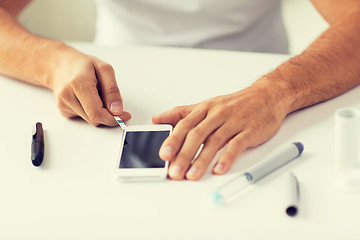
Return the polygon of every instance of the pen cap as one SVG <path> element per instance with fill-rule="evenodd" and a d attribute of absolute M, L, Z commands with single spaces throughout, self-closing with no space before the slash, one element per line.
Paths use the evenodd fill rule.
<path fill-rule="evenodd" d="M 360 111 L 354 108 L 340 108 L 335 113 L 335 130 L 334 163 L 335 171 L 341 171 L 345 169 L 352 168 L 360 166 L 359 156 L 360 138 Z"/>
<path fill-rule="evenodd" d="M 299 198 L 300 191 L 299 190 L 299 184 L 296 177 L 295 176 L 292 172 L 287 172 L 284 177 L 285 190 L 286 196 L 284 200 L 285 202 L 284 201 L 285 210 L 286 214 L 292 217 L 296 215 L 297 215 L 298 210 Z"/>
<path fill-rule="evenodd" d="M 34 132 L 32 137 L 31 152 L 31 160 L 34 166 L 40 166 L 43 160 L 44 154 L 44 134 L 42 126 L 43 125 L 39 122 L 37 122 L 35 128 L 35 132 Z"/>

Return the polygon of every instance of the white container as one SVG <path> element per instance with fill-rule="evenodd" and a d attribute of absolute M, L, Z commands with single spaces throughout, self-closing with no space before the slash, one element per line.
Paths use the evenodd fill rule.
<path fill-rule="evenodd" d="M 337 184 L 342 188 L 349 190 L 360 190 L 360 119 L 360 111 L 354 108 L 348 108 L 350 107 L 338 109 L 335 113 L 335 136 L 334 163 L 335 171 L 337 175 Z"/>

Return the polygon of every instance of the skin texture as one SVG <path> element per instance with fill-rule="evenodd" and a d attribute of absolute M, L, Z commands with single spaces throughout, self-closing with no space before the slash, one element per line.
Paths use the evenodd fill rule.
<path fill-rule="evenodd" d="M 260 145 L 275 135 L 287 115 L 292 112 L 335 97 L 360 84 L 360 49 L 357 45 L 360 41 L 360 2 L 356 0 L 312 0 L 313 4 L 330 24 L 329 28 L 322 34 L 301 54 L 289 60 L 270 73 L 259 79 L 249 87 L 228 95 L 220 96 L 192 105 L 177 107 L 153 117 L 153 124 L 169 123 L 174 126 L 173 134 L 166 139 L 160 150 L 160 157 L 164 160 L 172 162 L 169 171 L 169 177 L 176 180 L 186 179 L 197 180 L 201 178 L 218 150 L 225 146 L 225 149 L 212 170 L 214 174 L 224 174 L 230 169 L 234 161 L 245 149 Z M 0 0 L 0 69 L 0 73 L 25 82 L 51 89 L 61 113 L 66 117 L 71 118 L 79 116 L 94 126 L 103 125 L 113 126 L 117 125 L 112 115 L 119 115 L 125 122 L 131 117 L 130 113 L 123 111 L 122 100 L 115 78 L 114 71 L 110 65 L 92 56 L 86 55 L 60 42 L 39 37 L 24 30 L 16 21 L 16 16 L 29 1 L 19 0 Z M 197 150 L 202 146 L 202 151 L 192 163 Z"/>
<path fill-rule="evenodd" d="M 131 118 L 130 113 L 123 111 L 122 99 L 117 85 L 113 68 L 108 64 L 95 57 L 84 54 L 58 41 L 43 38 L 32 34 L 26 31 L 16 20 L 16 15 L 31 1 L 17 0 L 0 0 L 0 34 L 0 73 L 31 84 L 48 88 L 52 90 L 58 107 L 62 115 L 69 118 L 81 117 L 89 123 L 95 126 L 101 125 L 114 126 L 118 126 L 112 115 L 120 116 L 125 122 Z"/>
<path fill-rule="evenodd" d="M 228 143 L 225 149 L 212 170 L 214 174 L 224 174 L 230 169 L 233 163 L 243 150 L 260 145 L 275 135 L 287 114 L 292 112 L 335 97 L 358 85 L 360 81 L 360 49 L 357 45 L 360 41 L 360 1 L 322 0 L 313 0 L 314 5 L 330 24 L 329 28 L 319 37 L 301 54 L 289 60 L 270 73 L 259 79 L 250 87 L 229 95 L 217 97 L 191 106 L 181 106 L 153 117 L 153 124 L 170 123 L 175 127 L 173 133 L 163 144 L 160 150 L 161 158 L 172 162 L 169 171 L 169 176 L 173 179 L 180 180 L 184 178 L 191 180 L 197 180 L 201 178 L 218 150 Z M 200 155 L 191 163 L 200 144 L 204 144 Z"/>

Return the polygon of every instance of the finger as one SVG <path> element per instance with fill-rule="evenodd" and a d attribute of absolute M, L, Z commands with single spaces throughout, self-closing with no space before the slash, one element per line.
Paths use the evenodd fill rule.
<path fill-rule="evenodd" d="M 173 130 L 171 135 L 165 140 L 160 149 L 159 154 L 159 155 L 161 159 L 171 161 L 177 153 L 181 147 L 184 141 L 186 136 L 190 130 L 194 128 L 200 122 L 206 117 L 206 109 L 202 110 L 194 111 L 185 118 L 184 118 L 177 123 Z"/>
<path fill-rule="evenodd" d="M 122 99 L 116 80 L 114 71 L 112 66 L 99 60 L 94 61 L 95 71 L 99 86 L 99 90 L 100 96 L 103 102 L 103 105 L 114 115 L 121 115 L 123 111 L 123 106 Z"/>
<path fill-rule="evenodd" d="M 90 120 L 84 111 L 79 101 L 75 95 L 73 91 L 73 90 L 68 87 L 64 89 L 58 97 L 58 106 L 61 112 L 64 116 L 73 118 L 72 116 L 74 115 L 79 116 L 86 121 L 92 125 L 97 126 L 97 124 L 91 121 Z"/>
<path fill-rule="evenodd" d="M 247 131 L 243 131 L 230 140 L 225 150 L 215 165 L 213 169 L 213 173 L 215 174 L 219 174 L 220 175 L 226 173 L 231 167 L 236 159 L 240 154 L 242 152 L 249 147 L 249 143 L 250 135 Z"/>
<path fill-rule="evenodd" d="M 186 174 L 186 178 L 190 180 L 198 180 L 203 176 L 207 169 L 210 163 L 216 155 L 217 151 L 223 147 L 226 143 L 230 139 L 234 136 L 234 126 L 229 124 L 224 124 L 218 129 L 210 136 L 206 140 L 203 147 L 201 152 L 195 160 L 189 170 Z"/>
<path fill-rule="evenodd" d="M 60 109 L 62 115 L 67 118 L 70 119 L 76 118 L 80 116 L 79 115 L 75 113 L 72 109 L 67 106 L 65 107 L 67 108 L 64 108 Z"/>
<path fill-rule="evenodd" d="M 196 105 L 188 105 L 186 106 L 179 106 L 172 109 L 166 112 L 153 116 L 152 121 L 155 124 L 169 124 L 173 126 L 174 126 L 182 119 L 188 116 L 193 110 L 195 106 Z"/>
<path fill-rule="evenodd" d="M 131 119 L 131 117 L 132 117 L 130 113 L 126 111 L 122 111 L 124 112 L 120 115 L 117 115 L 125 122 Z"/>
<path fill-rule="evenodd" d="M 70 108 L 61 97 L 57 98 L 56 97 L 56 102 L 57 106 L 60 111 L 60 112 L 64 117 L 69 118 L 79 117 L 80 116 Z"/>
<path fill-rule="evenodd" d="M 93 125 L 97 125 L 101 124 L 109 126 L 116 126 L 116 121 L 114 121 L 113 115 L 106 109 L 103 106 L 102 100 L 100 98 L 96 85 L 96 79 L 88 79 L 90 80 L 79 79 L 73 83 L 75 95 L 79 102 L 82 108 L 85 113 L 86 117 L 80 116 Z M 77 113 L 82 113 L 81 109 L 76 106 Z"/>
<path fill-rule="evenodd" d="M 195 157 L 200 147 L 204 142 L 206 138 L 210 135 L 218 128 L 224 123 L 220 120 L 215 120 L 209 117 L 208 117 L 194 128 L 189 131 L 183 144 L 180 150 L 175 159 L 172 163 L 170 168 L 169 173 L 170 178 L 175 179 L 183 179 L 192 161 Z"/>

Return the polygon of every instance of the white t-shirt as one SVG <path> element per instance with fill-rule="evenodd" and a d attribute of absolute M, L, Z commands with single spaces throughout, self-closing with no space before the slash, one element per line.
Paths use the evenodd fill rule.
<path fill-rule="evenodd" d="M 104 44 L 137 44 L 203 48 L 233 50 L 288 53 L 288 41 L 281 15 L 281 0 L 95 0 L 97 7 L 97 19 L 95 43 Z"/>

